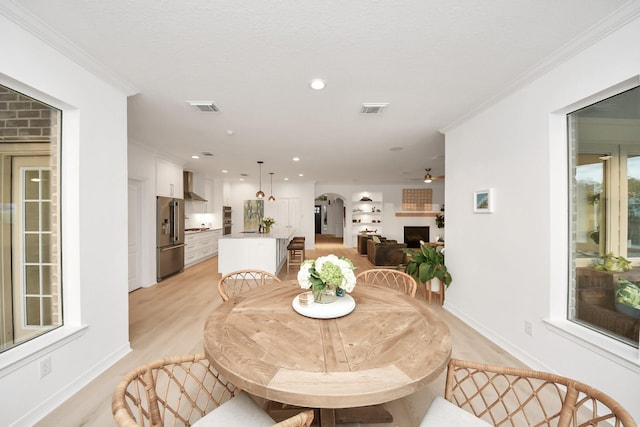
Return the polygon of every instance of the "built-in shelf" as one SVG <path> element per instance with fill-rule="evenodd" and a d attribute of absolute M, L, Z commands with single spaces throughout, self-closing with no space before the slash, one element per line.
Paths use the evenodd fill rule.
<path fill-rule="evenodd" d="M 434 217 L 438 216 L 441 212 L 396 212 L 395 215 L 397 217 Z"/>
<path fill-rule="evenodd" d="M 382 211 L 383 209 L 382 192 L 365 192 L 352 193 L 351 213 L 352 215 L 352 230 L 353 246 L 357 248 L 357 237 L 362 231 L 373 232 L 377 234 L 382 234 L 382 220 L 384 216 Z"/>

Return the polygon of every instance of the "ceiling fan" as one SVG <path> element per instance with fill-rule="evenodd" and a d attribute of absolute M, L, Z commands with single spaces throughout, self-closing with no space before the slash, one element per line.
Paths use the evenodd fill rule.
<path fill-rule="evenodd" d="M 416 178 L 410 180 L 420 180 L 424 182 L 425 183 L 430 183 L 435 180 L 445 179 L 444 178 L 446 177 L 444 175 L 440 176 L 435 176 L 431 175 L 431 168 L 425 168 L 426 173 L 423 178 L 420 179 Z"/>

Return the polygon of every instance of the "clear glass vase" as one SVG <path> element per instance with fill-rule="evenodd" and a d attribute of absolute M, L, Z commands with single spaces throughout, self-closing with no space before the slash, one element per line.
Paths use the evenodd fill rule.
<path fill-rule="evenodd" d="M 313 289 L 314 302 L 322 304 L 326 304 L 334 302 L 337 299 L 335 286 L 331 285 L 326 285 L 320 289 Z"/>

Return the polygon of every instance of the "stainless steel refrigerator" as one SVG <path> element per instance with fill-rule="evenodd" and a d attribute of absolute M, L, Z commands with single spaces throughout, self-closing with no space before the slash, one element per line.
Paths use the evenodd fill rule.
<path fill-rule="evenodd" d="M 181 199 L 157 196 L 157 235 L 156 239 L 157 253 L 157 281 L 161 281 L 165 277 L 183 270 L 184 266 L 184 249 L 185 245 L 184 224 L 184 201 Z"/>

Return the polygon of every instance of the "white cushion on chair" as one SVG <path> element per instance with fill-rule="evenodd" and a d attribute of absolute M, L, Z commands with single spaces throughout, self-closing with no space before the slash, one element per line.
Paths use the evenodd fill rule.
<path fill-rule="evenodd" d="M 209 413 L 192 425 L 194 427 L 222 427 L 226 426 L 243 427 L 271 427 L 276 423 L 246 392 L 241 392 Z"/>
<path fill-rule="evenodd" d="M 469 412 L 455 405 L 441 397 L 435 397 L 432 402 L 419 427 L 486 427 L 492 425 L 475 416 Z"/>

